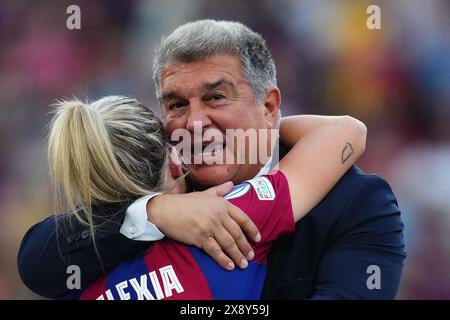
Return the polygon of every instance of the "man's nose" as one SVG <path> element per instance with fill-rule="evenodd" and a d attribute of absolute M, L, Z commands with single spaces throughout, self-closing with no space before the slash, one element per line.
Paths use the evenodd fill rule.
<path fill-rule="evenodd" d="M 190 132 L 194 132 L 194 128 L 197 127 L 197 130 L 202 129 L 202 131 L 206 128 L 210 127 L 212 124 L 212 122 L 208 113 L 208 108 L 204 106 L 202 106 L 201 102 L 197 103 L 192 103 L 191 101 L 191 106 L 190 106 L 186 125 L 186 129 L 190 131 Z"/>

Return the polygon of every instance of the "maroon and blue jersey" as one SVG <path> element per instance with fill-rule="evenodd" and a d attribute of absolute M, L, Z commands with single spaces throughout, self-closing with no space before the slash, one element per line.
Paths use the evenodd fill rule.
<path fill-rule="evenodd" d="M 80 299 L 101 300 L 147 300 L 174 299 L 179 300 L 188 299 L 192 300 L 223 299 L 260 299 L 266 275 L 266 260 L 268 252 L 274 240 L 286 233 L 295 232 L 295 226 L 288 184 L 285 175 L 280 171 L 275 171 L 270 174 L 252 179 L 234 187 L 226 197 L 230 202 L 245 211 L 259 229 L 261 236 L 261 242 L 252 244 L 255 256 L 246 269 L 242 270 L 237 268 L 231 271 L 226 270 L 221 267 L 208 255 L 200 249 L 167 238 L 157 242 L 143 253 L 132 260 L 121 264 L 106 275 L 102 276 L 88 287 L 82 294 Z"/>

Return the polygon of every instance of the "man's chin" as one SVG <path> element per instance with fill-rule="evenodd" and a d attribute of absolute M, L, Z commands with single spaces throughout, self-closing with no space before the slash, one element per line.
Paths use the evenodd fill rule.
<path fill-rule="evenodd" d="M 222 183 L 232 180 L 236 172 L 237 168 L 232 168 L 235 166 L 222 164 L 220 165 L 197 165 L 192 168 L 190 175 L 192 181 L 196 189 L 206 189 L 211 187 L 216 186 Z"/>

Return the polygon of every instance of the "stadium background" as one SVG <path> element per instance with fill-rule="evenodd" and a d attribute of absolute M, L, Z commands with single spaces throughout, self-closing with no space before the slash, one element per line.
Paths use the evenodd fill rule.
<path fill-rule="evenodd" d="M 390 182 L 398 198 L 404 222 L 408 256 L 398 296 L 402 299 L 450 299 L 450 3 L 444 0 L 420 1 L 401 0 L 379 1 L 213 1 L 209 0 L 129 1 L 11 1 L 0 2 L 0 299 L 38 299 L 21 282 L 17 273 L 16 256 L 22 236 L 30 226 L 53 212 L 46 161 L 45 129 L 49 120 L 49 106 L 57 97 L 86 96 L 93 98 L 109 94 L 122 94 L 135 96 L 157 108 L 151 74 L 152 53 L 161 36 L 188 21 L 204 18 L 235 20 L 243 22 L 266 38 L 278 68 L 278 80 L 283 96 L 282 108 L 284 115 L 300 113 L 335 114 L 350 114 L 364 121 L 369 129 L 367 152 L 358 163 L 364 170 L 381 174 Z M 370 31 L 366 26 L 366 9 L 369 4 L 379 4 L 382 15 L 382 29 Z M 66 7 L 75 3 L 81 7 L 81 30 L 70 31 L 66 27 Z"/>

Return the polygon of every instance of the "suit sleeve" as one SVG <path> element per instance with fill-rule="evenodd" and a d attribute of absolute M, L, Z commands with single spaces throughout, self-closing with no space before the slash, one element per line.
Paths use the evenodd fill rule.
<path fill-rule="evenodd" d="M 398 288 L 405 258 L 403 232 L 404 227 L 400 217 L 400 212 L 394 195 L 390 187 L 381 177 L 374 175 L 367 175 L 359 185 L 345 208 L 340 220 L 334 229 L 331 239 L 336 239 L 327 249 L 320 260 L 315 281 L 314 293 L 310 299 L 394 299 Z"/>
<path fill-rule="evenodd" d="M 109 208 L 106 210 L 114 210 L 115 214 L 105 221 L 96 221 L 102 226 L 96 234 L 97 253 L 90 237 L 89 230 L 70 215 L 66 214 L 51 216 L 30 228 L 23 238 L 18 254 L 18 270 L 24 284 L 31 290 L 37 294 L 49 298 L 61 298 L 70 294 L 76 294 L 78 290 L 70 290 L 67 286 L 66 282 L 70 274 L 67 273 L 67 266 L 76 265 L 80 268 L 80 292 L 103 273 L 111 269 L 122 261 L 129 259 L 148 247 L 152 242 L 130 240 L 119 232 L 125 209 Z M 105 208 L 97 209 L 93 210 L 105 210 Z M 116 210 L 121 211 L 117 214 Z"/>

